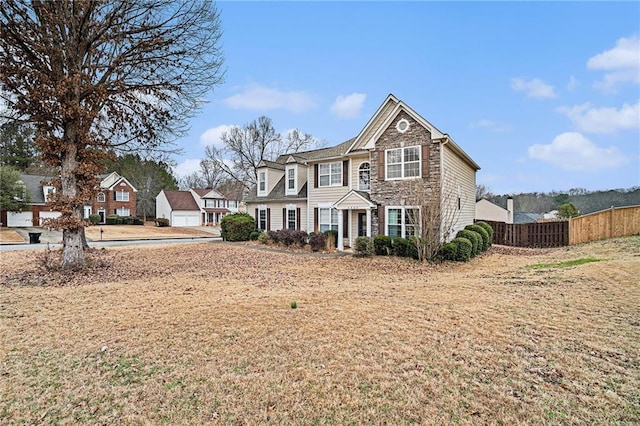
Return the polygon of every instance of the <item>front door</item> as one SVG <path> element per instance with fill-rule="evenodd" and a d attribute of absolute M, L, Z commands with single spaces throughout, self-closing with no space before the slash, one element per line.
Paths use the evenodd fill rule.
<path fill-rule="evenodd" d="M 366 213 L 358 213 L 358 236 L 366 236 L 367 234 L 367 222 Z"/>
<path fill-rule="evenodd" d="M 104 210 L 100 210 L 99 209 L 98 214 L 100 217 L 100 223 L 105 223 L 105 212 Z"/>

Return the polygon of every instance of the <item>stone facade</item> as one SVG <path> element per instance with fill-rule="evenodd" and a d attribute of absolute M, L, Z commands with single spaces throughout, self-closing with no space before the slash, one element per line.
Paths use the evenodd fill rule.
<path fill-rule="evenodd" d="M 376 142 L 376 150 L 371 153 L 371 198 L 379 207 L 378 212 L 374 212 L 374 218 L 372 225 L 372 234 L 376 235 L 381 233 L 384 223 L 380 223 L 380 209 L 384 209 L 384 206 L 399 205 L 417 205 L 415 191 L 420 190 L 429 193 L 424 196 L 428 199 L 432 194 L 437 195 L 440 189 L 441 166 L 440 155 L 441 143 L 433 142 L 430 131 L 413 119 L 410 115 L 403 111 L 392 122 Z M 418 146 L 427 146 L 428 154 L 428 160 L 423 159 L 422 165 L 423 173 L 422 178 L 410 179 L 389 180 L 382 178 L 384 167 L 384 160 L 385 150 L 403 147 Z M 399 121 L 404 119 L 409 122 L 409 129 L 403 133 L 399 132 L 396 127 Z M 427 172 L 423 169 L 428 167 Z"/>

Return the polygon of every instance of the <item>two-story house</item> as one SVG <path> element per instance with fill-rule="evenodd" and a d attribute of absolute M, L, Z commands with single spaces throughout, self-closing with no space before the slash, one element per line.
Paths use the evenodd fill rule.
<path fill-rule="evenodd" d="M 447 134 L 442 132 L 393 95 L 389 95 L 357 136 L 333 147 L 282 155 L 274 161 L 262 161 L 257 169 L 257 189 L 245 198 L 248 212 L 255 217 L 258 228 L 263 230 L 294 229 L 321 232 L 331 229 L 338 231 L 338 249 L 351 245 L 358 236 L 386 235 L 407 237 L 420 234 L 420 229 L 426 222 L 422 219 L 428 214 L 434 217 L 441 240 L 448 240 L 459 230 L 474 221 L 476 174 L 479 167 Z"/>
<path fill-rule="evenodd" d="M 115 172 L 100 175 L 100 183 L 95 196 L 83 209 L 83 218 L 88 219 L 91 214 L 99 214 L 101 223 L 105 223 L 107 215 L 115 214 L 122 216 L 136 216 L 136 196 L 137 190 L 127 179 Z M 10 227 L 20 227 L 41 226 L 45 219 L 52 219 L 61 216 L 60 212 L 51 210 L 47 203 L 47 197 L 56 190 L 54 186 L 48 183 L 52 181 L 53 177 L 49 176 L 22 174 L 20 179 L 29 194 L 30 204 L 28 210 L 21 212 L 2 212 L 3 216 L 0 221 Z"/>

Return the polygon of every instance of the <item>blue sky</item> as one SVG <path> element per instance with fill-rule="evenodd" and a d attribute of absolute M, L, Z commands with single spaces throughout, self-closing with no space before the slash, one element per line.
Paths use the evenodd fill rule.
<path fill-rule="evenodd" d="M 440 130 L 450 135 L 481 167 L 476 180 L 498 194 L 585 188 L 589 191 L 640 186 L 640 2 L 218 2 L 224 31 L 223 40 L 226 71 L 225 83 L 213 89 L 204 108 L 192 119 L 190 133 L 176 142 L 185 152 L 176 159 L 178 176 L 195 170 L 207 144 L 220 144 L 219 134 L 233 125 L 243 125 L 263 115 L 271 117 L 278 132 L 296 128 L 334 145 L 356 136 L 390 92 L 406 103 Z"/>

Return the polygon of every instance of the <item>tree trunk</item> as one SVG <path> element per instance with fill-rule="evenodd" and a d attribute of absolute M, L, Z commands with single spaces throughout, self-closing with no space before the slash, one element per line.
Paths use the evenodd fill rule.
<path fill-rule="evenodd" d="M 82 238 L 83 230 L 81 227 L 76 229 L 67 229 L 63 230 L 63 241 L 62 264 L 63 269 L 73 269 L 82 265 L 84 260 Z"/>
<path fill-rule="evenodd" d="M 83 250 L 87 250 L 90 249 L 86 237 L 85 228 L 81 228 L 81 238 Z"/>

